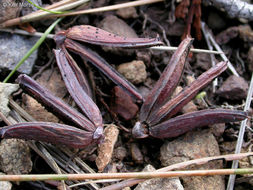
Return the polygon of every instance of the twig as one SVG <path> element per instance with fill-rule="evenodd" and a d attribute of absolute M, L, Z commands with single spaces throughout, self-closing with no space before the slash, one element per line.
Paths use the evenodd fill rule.
<path fill-rule="evenodd" d="M 221 10 L 226 12 L 230 18 L 242 18 L 250 20 L 253 20 L 253 5 L 241 0 L 205 0 L 205 3 L 210 4 Z"/>
<path fill-rule="evenodd" d="M 7 125 L 11 125 L 11 123 L 1 111 L 0 112 L 0 117 Z"/>
<path fill-rule="evenodd" d="M 201 22 L 203 34 L 204 32 L 205 34 L 210 41 L 217 51 L 222 52 L 223 52 L 219 45 L 217 44 L 210 31 L 207 27 L 207 25 L 203 22 Z M 236 76 L 240 76 L 239 75 L 233 66 L 224 53 L 220 54 L 220 55 L 223 60 L 224 61 L 228 62 L 228 67 L 232 73 Z"/>
<path fill-rule="evenodd" d="M 102 7 L 92 9 L 77 11 L 69 12 L 71 13 L 53 15 L 46 12 L 47 13 L 40 13 L 40 15 L 39 16 L 35 15 L 31 15 L 31 16 L 28 15 L 21 17 L 9 20 L 1 24 L 0 23 L 0 27 L 7 27 L 23 23 L 34 21 L 41 19 L 45 19 L 58 17 L 71 16 L 75 15 L 88 14 L 100 12 L 111 11 L 115 10 L 130 7 L 134 7 L 149 4 L 158 2 L 162 2 L 164 0 L 138 0 L 136 1 L 135 1 L 119 4 Z M 53 9 L 51 10 L 58 11 L 63 11 L 62 9 L 58 8 Z M 63 10 L 68 10 L 70 9 L 70 8 L 66 9 Z"/>
<path fill-rule="evenodd" d="M 44 11 L 37 12 L 33 13 L 20 17 L 9 20 L 6 21 L 0 24 L 0 28 L 4 28 L 16 25 L 23 23 L 25 23 L 42 19 L 49 18 L 47 17 L 53 14 Z M 81 0 L 77 1 L 63 5 L 59 7 L 52 9 L 52 11 L 62 11 L 69 10 L 76 7 L 81 5 L 89 1 L 90 0 Z M 61 14 L 56 14 L 59 15 L 63 15 Z"/>
<path fill-rule="evenodd" d="M 181 169 L 187 167 L 191 165 L 202 165 L 207 163 L 211 161 L 221 160 L 225 160 L 229 161 L 234 160 L 241 159 L 245 157 L 253 155 L 253 153 L 252 152 L 248 153 L 245 153 L 235 154 L 216 156 L 203 158 L 192 160 L 187 161 L 175 164 L 159 169 L 153 172 L 164 172 L 168 171 Z M 142 182 L 146 180 L 144 179 L 129 179 L 103 188 L 100 190 L 119 190 L 124 188 L 125 187 L 130 187 L 137 184 Z"/>
<path fill-rule="evenodd" d="M 23 30 L 17 29 L 11 30 L 13 29 L 0 29 L 0 31 L 6 32 L 15 33 L 23 35 L 33 36 L 40 37 L 44 34 L 40 32 L 30 33 Z M 200 53 L 217 54 L 225 54 L 221 51 L 217 51 L 211 50 L 199 49 L 193 48 L 189 50 L 194 53 Z M 177 47 L 165 46 L 159 46 L 157 47 L 150 47 L 149 49 L 153 50 L 168 51 L 176 51 L 177 49 Z M 53 40 L 54 36 L 53 34 L 50 34 L 46 37 Z"/>
<path fill-rule="evenodd" d="M 203 27 L 201 27 L 203 35 L 204 35 L 207 45 L 209 50 L 213 50 L 213 46 L 211 45 L 210 40 L 208 37 L 208 35 L 203 31 Z M 212 83 L 213 85 L 212 84 L 213 88 L 213 92 L 214 94 L 216 90 L 216 86 L 218 85 L 218 80 L 216 77 Z M 215 64 L 215 58 L 213 54 L 210 54 L 211 62 L 212 66 L 215 66 L 216 62 Z"/>
<path fill-rule="evenodd" d="M 86 10 L 76 11 L 69 13 L 56 15 L 52 15 L 52 17 L 65 16 L 70 16 L 83 14 L 87 14 L 101 12 L 111 11 L 120 9 L 124 8 L 140 6 L 148 4 L 150 4 L 165 1 L 163 0 L 137 0 L 135 1 L 124 3 L 113 5 L 107 6 L 96 8 Z"/>
<path fill-rule="evenodd" d="M 28 141 L 27 143 L 29 146 L 30 147 L 43 158 L 54 171 L 59 174 L 62 174 L 60 169 L 54 160 L 51 155 L 39 142 L 37 146 L 33 141 Z M 21 111 L 22 113 L 22 109 L 18 104 L 14 103 L 14 101 L 10 99 L 9 102 L 12 107 L 16 112 L 17 113 Z M 5 121 L 7 125 L 11 125 L 16 123 L 17 122 L 13 119 L 14 122 L 9 121 L 6 117 L 5 119 L 6 119 Z M 64 180 L 61 180 L 62 186 L 63 184 L 63 189 L 66 190 L 66 186 Z M 33 120 L 34 119 L 30 116 L 28 118 Z M 25 112 L 27 114 L 23 114 L 26 116 L 30 115 L 28 114 Z M 0 117 L 2 113 L 0 111 Z M 23 119 L 22 120 L 23 122 Z"/>
<path fill-rule="evenodd" d="M 79 183 L 72 185 L 69 186 L 69 188 L 73 188 L 74 187 L 86 185 L 96 183 L 110 183 L 120 181 L 120 179 L 107 179 L 103 180 L 91 180 L 84 182 Z"/>
<path fill-rule="evenodd" d="M 147 20 L 151 23 L 159 27 L 162 32 L 164 40 L 165 41 L 167 46 L 170 46 L 170 43 L 166 35 L 165 29 L 164 28 L 159 22 L 155 21 L 148 16 L 150 15 L 148 15 L 141 10 L 141 12 L 140 10 L 141 14 L 145 21 L 144 22 L 142 29 L 144 30 L 146 26 Z"/>
<path fill-rule="evenodd" d="M 10 98 L 9 101 L 10 106 L 20 115 L 28 121 L 34 121 L 36 120 L 21 107 L 14 101 Z"/>
<path fill-rule="evenodd" d="M 55 180 L 76 180 L 99 179 L 124 179 L 137 178 L 141 179 L 160 178 L 178 177 L 195 176 L 206 176 L 217 175 L 240 174 L 252 174 L 253 172 L 253 168 L 246 168 L 242 169 L 227 169 L 205 170 L 196 170 L 180 171 L 158 172 L 140 172 L 118 173 L 106 173 L 84 174 L 41 174 L 19 175 L 0 175 L 0 181 L 34 181 Z"/>
<path fill-rule="evenodd" d="M 217 54 L 225 54 L 221 51 L 206 50 L 204 49 L 195 49 L 194 48 L 190 49 L 191 52 L 198 53 L 202 53 Z M 177 47 L 161 46 L 157 46 L 159 47 L 150 47 L 151 50 L 155 50 L 168 51 L 176 51 L 177 49 Z"/>
<path fill-rule="evenodd" d="M 70 168 L 74 169 L 72 170 L 68 170 L 68 168 L 65 168 L 67 161 L 60 161 L 59 158 L 64 158 L 64 156 L 67 157 L 62 153 L 65 152 L 64 153 L 70 157 L 71 153 L 71 151 L 65 148 L 63 148 L 60 150 L 64 152 L 62 152 L 61 153 L 58 149 L 54 150 L 56 148 L 53 146 L 47 145 L 41 142 L 37 142 L 36 144 L 32 141 L 28 141 L 29 146 L 39 155 L 44 159 L 53 170 L 57 173 L 61 172 L 61 170 L 57 164 L 56 162 L 61 163 L 58 165 L 62 165 L 64 169 L 63 174 L 66 171 L 70 173 L 77 170 L 78 172 L 76 173 L 84 173 L 76 164 L 72 162 Z M 35 119 L 30 116 L 27 112 L 14 101 L 11 98 L 9 101 L 10 106 L 16 111 L 24 118 L 28 121 L 35 121 Z M 92 173 L 94 173 L 94 171 L 78 157 L 75 157 L 74 159 L 76 163 L 80 165 L 86 171 Z M 89 184 L 94 188 L 92 189 L 99 189 L 99 188 L 95 182 L 91 183 L 93 184 Z M 69 158 L 65 158 L 65 160 L 69 160 Z"/>
<path fill-rule="evenodd" d="M 52 4 L 45 7 L 47 9 L 53 10 L 51 9 L 58 7 L 71 3 L 73 3 L 73 1 L 73 0 L 61 0 L 63 1 L 56 2 Z M 45 12 L 43 10 L 39 10 L 34 12 L 33 12 L 28 15 L 37 14 L 40 12 Z M 78 1 L 79 0 L 75 0 L 74 1 Z"/>
<path fill-rule="evenodd" d="M 31 148 L 47 162 L 47 163 L 56 173 L 61 174 L 62 174 L 62 171 L 61 170 L 50 153 L 49 153 L 43 145 L 42 143 L 38 143 L 37 146 L 34 142 L 30 141 L 28 143 Z M 66 186 L 64 180 L 61 180 L 61 182 L 64 188 L 64 190 L 66 190 Z"/>
<path fill-rule="evenodd" d="M 9 29 L 5 28 L 3 29 L 4 28 L 0 29 L 0 32 L 7 32 L 11 33 L 24 35 L 37 37 L 41 37 L 44 33 L 39 32 L 31 33 L 28 32 L 24 30 L 18 29 Z M 54 35 L 52 34 L 48 34 L 46 38 L 53 39 L 54 37 Z"/>
<path fill-rule="evenodd" d="M 247 122 L 248 119 L 246 119 L 241 122 L 241 124 L 240 129 L 236 146 L 235 153 L 239 153 L 241 152 L 242 142 L 243 144 L 243 139 Z M 253 72 L 252 75 L 250 85 L 248 92 L 246 101 L 244 109 L 244 111 L 248 111 L 250 108 L 251 101 L 253 93 Z M 231 175 L 230 174 L 228 183 L 227 188 L 227 190 L 233 190 L 235 179 L 236 176 L 235 175 Z M 232 166 L 233 170 L 234 169 L 238 168 L 238 161 L 233 161 Z"/>

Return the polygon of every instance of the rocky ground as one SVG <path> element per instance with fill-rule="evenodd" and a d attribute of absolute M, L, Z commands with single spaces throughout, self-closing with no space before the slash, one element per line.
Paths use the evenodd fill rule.
<path fill-rule="evenodd" d="M 57 161 L 57 155 L 64 155 L 66 160 L 57 162 L 63 171 L 70 173 L 86 171 L 80 161 L 87 163 L 90 168 L 97 172 L 111 172 L 150 171 L 181 162 L 206 157 L 233 153 L 235 149 L 240 123 L 219 124 L 194 130 L 175 138 L 162 140 L 152 138 L 137 140 L 131 136 L 131 130 L 137 120 L 141 104 L 135 101 L 124 91 L 112 82 L 91 64 L 88 62 L 80 65 L 89 80 L 95 101 L 101 111 L 105 125 L 105 139 L 103 144 L 88 147 L 80 150 L 63 148 L 59 146 L 47 146 L 48 150 Z M 221 108 L 243 110 L 248 91 L 251 74 L 253 70 L 253 39 L 252 22 L 246 19 L 230 18 L 226 14 L 215 7 L 201 4 L 201 19 L 209 28 L 216 42 L 220 46 L 238 74 L 237 77 L 228 69 L 218 77 L 216 85 L 210 84 L 201 92 L 206 95 L 199 98 L 195 98 L 182 109 L 181 114 L 208 108 Z M 185 28 L 191 26 L 191 35 L 194 39 L 193 48 L 208 49 L 204 33 L 200 36 L 198 32 L 199 28 L 187 23 L 187 18 L 175 18 L 175 7 L 180 5 L 174 1 L 168 1 L 134 8 L 128 8 L 115 11 L 69 17 L 65 18 L 56 28 L 54 32 L 78 25 L 92 25 L 125 37 L 155 37 L 158 33 L 165 45 L 172 46 L 178 46 L 184 34 Z M 91 48 L 106 60 L 120 73 L 128 80 L 137 87 L 141 94 L 145 97 L 159 78 L 170 59 L 172 52 L 143 49 L 136 50 L 93 46 Z M 52 50 L 57 47 L 52 39 L 47 39 L 41 46 L 22 66 L 9 82 L 15 83 L 15 78 L 21 73 L 28 74 L 37 80 L 41 85 L 45 86 L 56 95 L 72 106 L 76 106 L 67 91 L 56 64 Z M 0 146 L 0 169 L 4 174 L 51 173 L 56 173 L 52 168 L 38 152 L 30 149 L 31 145 L 22 140 L 10 139 L 2 139 Z M 189 190 L 212 189 L 223 190 L 226 186 L 228 177 L 218 176 L 204 177 L 188 177 L 168 179 L 156 179 L 148 180 L 130 188 L 135 189 L 182 189 Z M 3 80 L 14 66 L 32 46 L 38 38 L 15 34 L 0 32 L 0 79 Z M 2 86 L 0 88 L 0 111 L 13 118 L 20 118 L 13 109 L 8 109 L 8 97 L 12 94 L 13 99 L 31 116 L 38 121 L 62 122 L 54 114 L 47 111 L 33 98 L 17 90 L 17 86 Z M 204 53 L 191 53 L 187 61 L 181 81 L 174 94 L 179 93 L 184 87 L 192 82 L 202 73 L 211 67 L 211 55 Z M 61 183 L 46 182 L 30 182 L 12 183 L 12 189 L 53 189 L 60 188 Z M 188 167 L 187 169 L 215 169 L 231 167 L 231 163 L 219 160 L 202 165 Z M 237 176 L 235 189 L 252 189 L 253 182 L 249 175 Z M 252 151 L 252 135 L 251 122 L 249 121 L 245 134 L 242 152 Z M 51 24 L 53 20 L 41 20 L 29 23 L 39 32 L 43 32 Z M 90 2 L 89 6 L 98 7 L 121 2 L 122 1 L 99 0 Z M 240 168 L 252 167 L 252 162 L 250 158 L 245 158 L 238 163 Z M 213 59 L 216 63 L 223 58 L 216 54 Z M 6 189 L 11 189 L 11 183 L 0 185 Z M 78 63 L 82 63 L 80 57 L 73 55 Z M 102 186 L 90 186 L 92 190 Z M 88 187 L 82 186 L 75 189 L 84 189 Z M 20 14 L 26 14 L 25 10 L 21 10 Z M 3 120 L 0 125 L 5 127 Z M 49 2 L 41 1 L 43 5 Z M 199 19 L 196 14 L 194 19 Z M 73 165 L 77 168 L 69 167 Z"/>

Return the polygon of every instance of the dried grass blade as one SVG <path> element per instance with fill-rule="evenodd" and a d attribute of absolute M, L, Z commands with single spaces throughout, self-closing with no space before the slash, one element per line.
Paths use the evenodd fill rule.
<path fill-rule="evenodd" d="M 243 144 L 245 131 L 247 124 L 247 120 L 245 120 L 241 122 L 240 129 L 236 146 L 235 151 L 235 153 L 240 153 Z M 252 100 L 253 90 L 253 74 L 252 72 L 251 80 L 248 92 L 244 109 L 244 111 L 249 111 Z M 231 190 L 234 189 L 235 175 L 230 175 L 229 178 L 227 186 L 227 190 Z M 239 161 L 233 161 L 232 166 L 233 170 L 234 169 L 238 168 Z"/>
<path fill-rule="evenodd" d="M 252 156 L 253 154 L 252 152 L 248 152 L 250 153 L 233 154 L 217 156 L 201 158 L 193 160 L 191 160 L 175 164 L 162 168 L 159 169 L 153 172 L 164 172 L 168 171 L 177 170 L 184 168 L 191 165 L 202 165 L 207 163 L 211 161 L 220 160 L 225 160 L 229 161 L 233 160 L 237 160 L 250 156 Z M 146 180 L 144 179 L 128 179 L 102 188 L 99 190 L 120 190 L 124 188 L 125 187 L 132 187 L 132 186 L 142 182 Z"/>

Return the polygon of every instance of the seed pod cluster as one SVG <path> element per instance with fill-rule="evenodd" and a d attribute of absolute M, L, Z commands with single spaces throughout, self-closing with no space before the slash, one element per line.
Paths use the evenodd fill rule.
<path fill-rule="evenodd" d="M 187 38 L 180 44 L 178 49 L 173 55 L 168 65 L 164 70 L 160 78 L 145 100 L 134 86 L 123 77 L 100 56 L 82 44 L 75 41 L 99 45 L 103 45 L 116 47 L 133 48 L 149 47 L 162 44 L 158 37 L 154 38 L 127 38 L 113 34 L 92 26 L 85 25 L 83 26 L 75 26 L 65 31 L 62 31 L 55 35 L 55 40 L 60 49 L 54 50 L 57 63 L 63 79 L 70 94 L 82 112 L 80 113 L 53 95 L 45 88 L 39 85 L 36 81 L 25 75 L 20 75 L 17 80 L 24 91 L 32 96 L 59 117 L 72 125 L 44 122 L 35 122 L 21 123 L 4 127 L 0 129 L 0 134 L 2 138 L 16 138 L 38 140 L 56 144 L 60 144 L 76 148 L 81 148 L 93 143 L 98 142 L 103 138 L 103 120 L 99 109 L 92 99 L 91 91 L 85 76 L 69 53 L 68 50 L 79 55 L 85 60 L 89 61 L 115 83 L 130 94 L 135 99 L 143 102 L 140 112 L 139 120 L 135 125 L 132 131 L 133 136 L 137 138 L 144 138 L 150 136 L 161 138 L 175 137 L 195 128 L 216 123 L 240 121 L 247 117 L 247 113 L 242 111 L 220 110 L 222 109 L 210 110 L 203 110 L 181 115 L 173 118 L 180 110 L 186 104 L 203 88 L 227 68 L 227 62 L 221 62 L 201 75 L 190 85 L 172 99 L 170 97 L 180 80 L 189 51 L 193 39 Z"/>

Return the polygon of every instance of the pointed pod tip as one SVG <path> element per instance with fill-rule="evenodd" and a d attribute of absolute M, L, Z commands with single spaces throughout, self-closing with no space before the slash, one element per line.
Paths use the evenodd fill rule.
<path fill-rule="evenodd" d="M 53 49 L 53 51 L 55 54 L 60 52 L 62 50 L 58 49 Z"/>
<path fill-rule="evenodd" d="M 185 39 L 191 39 L 193 41 L 195 39 L 193 38 L 189 35 L 187 35 Z"/>
<path fill-rule="evenodd" d="M 3 138 L 4 138 L 4 135 L 6 130 L 3 126 L 0 130 L 0 137 Z"/>
<path fill-rule="evenodd" d="M 158 45 L 156 46 L 163 45 L 165 44 L 162 42 L 160 37 L 158 33 L 155 38 L 155 41 L 158 43 L 153 45 L 155 46 Z"/>
<path fill-rule="evenodd" d="M 100 126 L 98 127 L 97 127 L 93 135 L 93 138 L 94 140 L 99 139 L 103 136 L 103 128 L 104 127 Z"/>
<path fill-rule="evenodd" d="M 21 81 L 26 77 L 28 76 L 25 74 L 21 74 L 17 77 L 16 82 L 19 83 L 21 82 L 19 81 Z"/>
<path fill-rule="evenodd" d="M 54 39 L 56 43 L 58 46 L 63 44 L 66 38 L 66 31 L 61 31 L 57 33 L 54 37 Z"/>
<path fill-rule="evenodd" d="M 145 138 L 149 136 L 148 133 L 148 131 L 147 126 L 142 123 L 138 121 L 137 123 L 136 121 L 136 123 L 132 130 L 132 134 L 134 138 Z"/>

